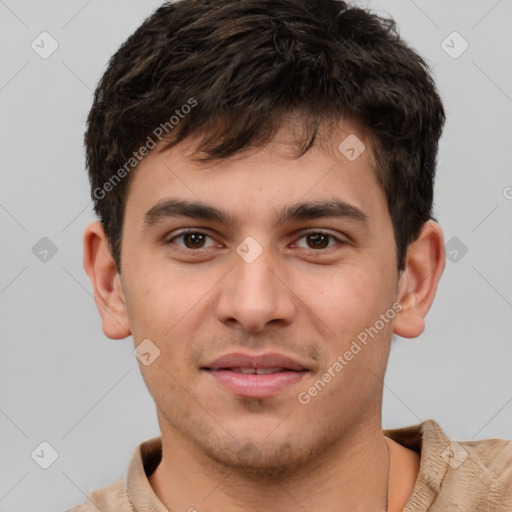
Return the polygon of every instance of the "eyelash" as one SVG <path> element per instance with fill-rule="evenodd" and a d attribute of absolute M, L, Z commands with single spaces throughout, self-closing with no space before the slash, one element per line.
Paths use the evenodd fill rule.
<path fill-rule="evenodd" d="M 189 253 L 192 252 L 196 253 L 200 253 L 204 251 L 207 251 L 213 247 L 194 249 L 183 247 L 176 245 L 173 241 L 186 235 L 195 234 L 204 235 L 209 238 L 213 239 L 213 237 L 204 232 L 197 230 L 185 230 L 175 235 L 166 241 L 166 245 L 175 245 L 181 251 Z M 305 232 L 303 232 L 297 240 L 299 240 L 309 235 L 323 235 L 327 236 L 331 239 L 335 240 L 337 244 L 323 248 L 318 249 L 310 248 L 305 248 L 305 250 L 315 252 L 320 252 L 325 251 L 332 248 L 336 245 L 345 244 L 346 242 L 328 232 L 320 230 L 312 230 Z"/>

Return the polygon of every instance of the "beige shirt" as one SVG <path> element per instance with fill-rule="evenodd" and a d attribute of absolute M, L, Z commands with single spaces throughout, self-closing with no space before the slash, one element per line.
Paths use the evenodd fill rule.
<path fill-rule="evenodd" d="M 436 422 L 432 420 L 427 420 L 421 424 L 400 429 L 386 430 L 385 435 L 404 446 L 421 454 L 421 464 L 414 488 L 402 512 L 508 512 L 512 511 L 512 441 L 493 439 L 474 441 L 451 442 Z M 102 489 L 90 493 L 86 504 L 73 508 L 70 512 L 158 512 L 168 512 L 153 491 L 148 479 L 161 460 L 161 436 L 139 444 L 132 457 L 125 477 Z"/>

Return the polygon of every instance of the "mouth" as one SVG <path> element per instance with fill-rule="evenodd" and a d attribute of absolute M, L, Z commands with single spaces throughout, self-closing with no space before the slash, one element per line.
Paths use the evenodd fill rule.
<path fill-rule="evenodd" d="M 239 396 L 258 398 L 269 397 L 275 395 L 301 380 L 311 370 L 306 365 L 292 358 L 281 354 L 271 353 L 255 355 L 240 353 L 231 353 L 223 356 L 202 367 L 203 371 L 209 375 L 223 388 Z"/>
<path fill-rule="evenodd" d="M 243 374 L 250 375 L 264 375 L 289 371 L 306 371 L 304 370 L 293 370 L 285 368 L 249 368 L 240 367 L 236 368 L 223 368 L 218 370 L 225 371 L 230 371 Z"/>

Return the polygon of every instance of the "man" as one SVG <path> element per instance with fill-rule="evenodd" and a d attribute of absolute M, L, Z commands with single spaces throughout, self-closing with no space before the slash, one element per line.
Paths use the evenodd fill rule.
<path fill-rule="evenodd" d="M 86 228 L 84 265 L 93 285 L 105 335 L 116 340 L 132 335 L 143 378 L 156 404 L 161 436 L 141 444 L 133 455 L 125 478 L 89 495 L 87 502 L 73 511 L 346 511 L 512 510 L 512 442 L 498 440 L 452 443 L 434 420 L 402 429 L 382 431 L 381 420 L 383 381 L 393 333 L 409 339 L 420 335 L 444 267 L 443 231 L 432 219 L 433 184 L 438 143 L 446 116 L 427 64 L 399 38 L 393 22 L 337 0 L 183 0 L 160 7 L 123 45 L 114 56 L 97 89 L 85 139 L 94 205 L 100 219 Z"/>

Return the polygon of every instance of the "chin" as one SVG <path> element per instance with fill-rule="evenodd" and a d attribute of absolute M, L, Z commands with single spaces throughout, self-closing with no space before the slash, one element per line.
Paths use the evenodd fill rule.
<path fill-rule="evenodd" d="M 234 472 L 251 478 L 266 479 L 273 479 L 292 474 L 302 467 L 308 457 L 299 449 L 288 442 L 276 443 L 271 443 L 267 440 L 261 441 L 249 440 L 245 442 L 230 443 L 228 451 L 218 449 L 219 445 L 213 450 L 206 448 L 205 452 L 211 460 Z"/>
<path fill-rule="evenodd" d="M 332 444 L 326 437 L 322 436 L 316 439 L 306 439 L 305 432 L 287 432 L 284 428 L 280 433 L 276 430 L 262 428 L 258 430 L 240 432 L 235 430 L 229 430 L 236 435 L 236 439 L 230 436 L 215 436 L 196 440 L 196 446 L 201 451 L 207 462 L 212 463 L 225 472 L 234 473 L 246 478 L 264 481 L 272 479 L 297 476 L 313 459 L 320 458 L 331 448 Z"/>

